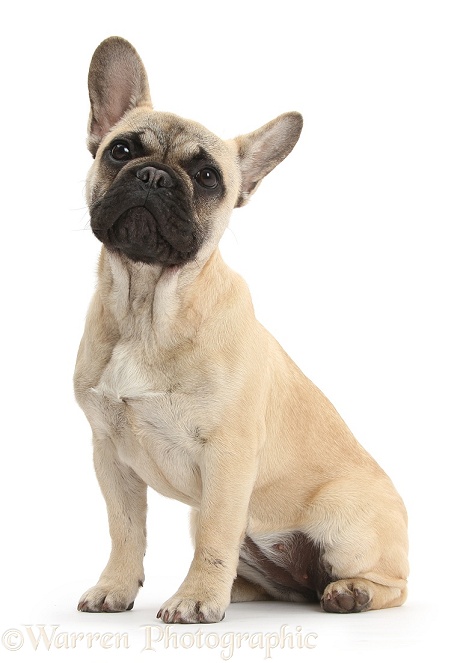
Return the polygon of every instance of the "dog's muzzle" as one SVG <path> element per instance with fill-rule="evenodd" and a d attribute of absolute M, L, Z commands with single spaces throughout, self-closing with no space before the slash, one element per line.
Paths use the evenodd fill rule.
<path fill-rule="evenodd" d="M 110 250 L 119 250 L 132 260 L 153 264 L 172 265 L 181 265 L 195 258 L 200 244 L 200 234 L 190 200 L 183 184 L 173 170 L 161 164 L 149 164 L 128 169 L 117 178 L 102 199 L 91 208 L 91 227 L 96 237 Z"/>

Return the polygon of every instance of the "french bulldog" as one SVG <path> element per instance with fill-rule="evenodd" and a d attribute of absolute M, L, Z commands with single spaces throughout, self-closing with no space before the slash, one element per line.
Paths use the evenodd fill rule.
<path fill-rule="evenodd" d="M 286 112 L 253 132 L 224 141 L 198 123 L 167 112 L 153 111 L 146 71 L 134 47 L 122 38 L 112 37 L 102 42 L 93 55 L 89 72 L 90 117 L 88 127 L 88 147 L 94 159 L 87 178 L 87 199 L 93 233 L 102 244 L 96 290 L 90 305 L 75 368 L 75 395 L 92 428 L 95 470 L 107 507 L 112 547 L 109 560 L 96 585 L 83 594 L 77 609 L 89 612 L 129 611 L 144 580 L 143 560 L 146 547 L 147 487 L 190 506 L 194 554 L 188 574 L 176 593 L 161 606 L 156 616 L 167 623 L 211 623 L 221 621 L 230 602 L 277 599 L 288 601 L 319 601 L 322 609 L 332 613 L 350 613 L 402 605 L 407 595 L 407 512 L 390 479 L 354 437 L 335 409 L 256 319 L 246 282 L 225 264 L 217 247 L 234 208 L 246 204 L 264 177 L 292 151 L 302 130 L 300 113 Z"/>

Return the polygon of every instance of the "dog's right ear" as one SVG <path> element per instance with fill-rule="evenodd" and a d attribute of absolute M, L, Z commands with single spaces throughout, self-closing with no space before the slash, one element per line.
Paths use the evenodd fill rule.
<path fill-rule="evenodd" d="M 123 116 L 127 111 L 140 106 L 152 107 L 151 102 L 148 80 L 144 66 L 137 52 L 129 42 L 120 37 L 110 37 L 102 42 L 96 50 L 92 58 L 89 70 L 88 81 L 89 94 L 91 107 L 88 125 L 88 134 L 87 145 L 94 158 L 101 141 L 106 134 Z"/>

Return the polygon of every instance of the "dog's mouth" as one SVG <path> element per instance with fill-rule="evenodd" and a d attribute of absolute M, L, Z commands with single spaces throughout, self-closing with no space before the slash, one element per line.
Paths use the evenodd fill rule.
<path fill-rule="evenodd" d="M 103 197 L 91 208 L 91 227 L 96 237 L 111 251 L 121 252 L 133 261 L 168 266 L 180 266 L 195 259 L 201 243 L 201 235 L 189 197 L 187 193 L 173 174 L 162 171 L 168 186 L 153 186 L 151 181 L 142 176 L 143 171 L 133 169 L 116 180 Z M 154 168 L 147 168 L 152 171 L 157 172 Z"/>
<path fill-rule="evenodd" d="M 170 220 L 163 219 L 162 223 L 157 222 L 152 212 L 144 206 L 135 206 L 123 212 L 112 226 L 102 233 L 95 230 L 96 236 L 110 249 L 121 251 L 132 260 L 148 263 L 158 263 L 164 265 L 181 265 L 193 259 L 197 253 L 198 243 L 194 232 L 182 230 Z"/>

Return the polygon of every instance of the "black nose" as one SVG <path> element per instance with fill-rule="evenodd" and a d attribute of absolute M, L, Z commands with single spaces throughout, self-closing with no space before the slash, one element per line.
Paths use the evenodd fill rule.
<path fill-rule="evenodd" d="M 153 166 L 146 166 L 136 172 L 136 177 L 151 187 L 158 188 L 158 187 L 165 188 L 171 188 L 174 184 L 172 177 L 164 170 L 156 168 Z"/>

